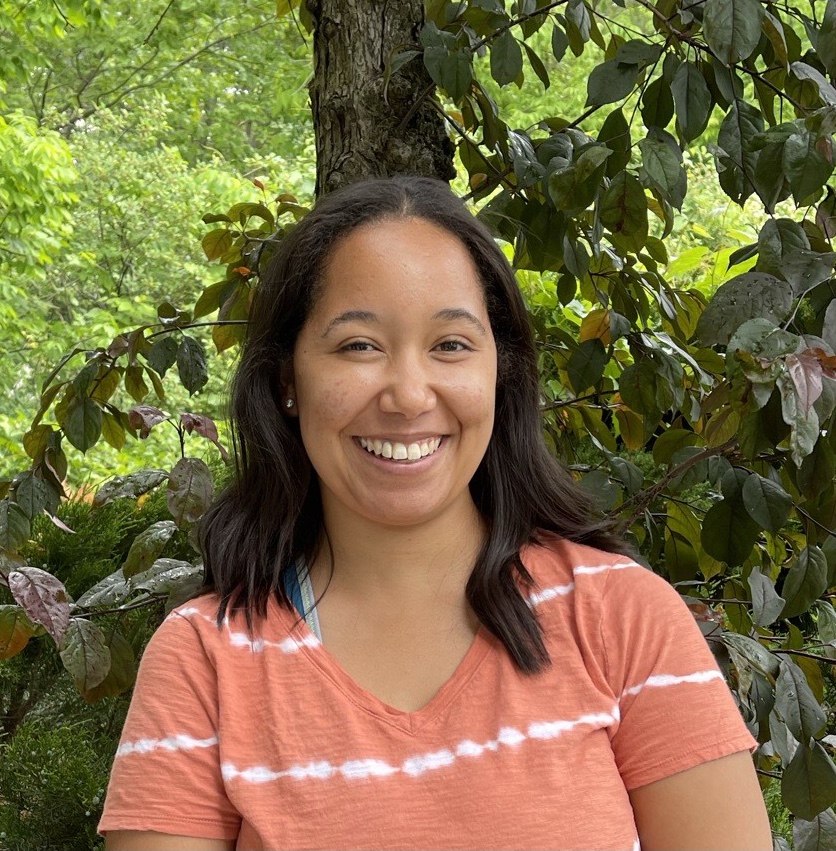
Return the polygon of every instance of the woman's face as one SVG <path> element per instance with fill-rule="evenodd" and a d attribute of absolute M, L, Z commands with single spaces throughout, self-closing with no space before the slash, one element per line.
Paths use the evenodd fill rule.
<path fill-rule="evenodd" d="M 325 517 L 357 515 L 385 525 L 410 526 L 472 508 L 468 485 L 485 453 L 492 434 L 497 370 L 497 353 L 478 273 L 465 246 L 451 234 L 421 219 L 382 221 L 359 227 L 337 243 L 328 260 L 319 297 L 297 340 L 288 395 L 294 398 L 303 442 L 320 481 Z"/>

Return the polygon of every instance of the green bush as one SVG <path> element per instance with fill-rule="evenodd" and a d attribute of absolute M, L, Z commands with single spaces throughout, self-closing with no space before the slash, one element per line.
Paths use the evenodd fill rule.
<path fill-rule="evenodd" d="M 110 764 L 115 750 L 115 742 L 112 738 L 94 734 L 87 723 L 80 721 L 53 727 L 55 721 L 38 720 L 23 723 L 9 743 L 0 748 L 0 847 L 9 851 L 21 851 L 103 847 L 103 842 L 96 834 L 96 826 L 101 813 Z"/>

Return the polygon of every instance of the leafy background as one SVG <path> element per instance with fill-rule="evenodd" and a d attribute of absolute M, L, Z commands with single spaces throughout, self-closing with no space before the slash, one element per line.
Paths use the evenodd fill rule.
<path fill-rule="evenodd" d="M 411 62 L 422 62 L 438 89 L 424 93 L 456 142 L 457 190 L 499 234 L 526 296 L 540 349 L 544 431 L 551 446 L 606 511 L 619 518 L 649 566 L 676 584 L 710 642 L 759 748 L 755 758 L 779 847 L 836 849 L 834 738 L 836 594 L 836 286 L 833 279 L 836 194 L 831 186 L 836 115 L 836 2 L 813 2 L 803 9 L 755 0 L 429 2 L 417 44 L 397 46 L 381 71 L 380 91 Z M 0 760 L 0 843 L 9 848 L 92 846 L 106 778 L 141 650 L 165 611 L 199 587 L 201 570 L 191 531 L 225 475 L 224 392 L 257 281 L 273 245 L 310 207 L 315 182 L 314 132 L 306 102 L 313 22 L 298 2 L 152 2 L 0 2 L 0 337 L 5 345 L 0 370 Z"/>

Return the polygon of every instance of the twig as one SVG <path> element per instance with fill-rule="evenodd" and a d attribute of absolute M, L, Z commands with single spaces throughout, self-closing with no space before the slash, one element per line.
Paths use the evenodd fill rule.
<path fill-rule="evenodd" d="M 148 43 L 154 35 L 162 22 L 165 16 L 173 5 L 174 0 L 169 0 L 168 4 L 142 43 L 144 45 Z"/>
<path fill-rule="evenodd" d="M 643 512 L 645 507 L 660 495 L 669 482 L 686 472 L 700 462 L 714 456 L 721 455 L 736 445 L 736 438 L 731 438 L 727 441 L 715 447 L 708 447 L 667 472 L 661 479 L 649 488 L 634 495 L 624 502 L 621 507 L 622 510 L 635 504 L 638 506 L 628 520 L 624 522 L 625 528 L 630 528 Z"/>
<path fill-rule="evenodd" d="M 147 339 L 151 339 L 158 336 L 175 331 L 181 331 L 185 329 L 200 327 L 210 327 L 228 325 L 247 325 L 249 320 L 214 320 L 216 321 L 196 322 L 188 323 L 183 325 L 166 328 L 148 335 Z"/>
<path fill-rule="evenodd" d="M 785 650 L 777 649 L 768 651 L 776 655 L 794 655 L 806 658 L 812 659 L 818 662 L 822 662 L 836 666 L 836 659 L 832 659 L 803 651 L 787 649 Z"/>
<path fill-rule="evenodd" d="M 490 41 L 494 39 L 509 29 L 525 22 L 530 19 L 541 15 L 545 15 L 552 9 L 565 4 L 569 0 L 557 0 L 529 13 L 525 14 L 511 20 L 504 24 L 488 35 L 471 45 L 470 50 L 473 54 Z"/>

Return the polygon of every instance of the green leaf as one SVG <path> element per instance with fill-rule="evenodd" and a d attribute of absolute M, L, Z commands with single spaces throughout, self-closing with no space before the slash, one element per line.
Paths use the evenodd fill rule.
<path fill-rule="evenodd" d="M 792 498 L 781 486 L 754 473 L 746 479 L 742 489 L 742 497 L 746 510 L 752 519 L 764 529 L 771 532 L 777 532 L 783 527 L 787 520 L 792 506 Z"/>
<path fill-rule="evenodd" d="M 161 377 L 165 375 L 169 368 L 173 366 L 176 360 L 179 347 L 179 343 L 173 334 L 168 334 L 153 344 L 147 354 L 147 362 Z"/>
<path fill-rule="evenodd" d="M 563 29 L 555 22 L 552 32 L 551 42 L 552 52 L 558 63 L 562 61 L 569 46 L 569 41 Z"/>
<path fill-rule="evenodd" d="M 587 275 L 589 267 L 589 256 L 583 243 L 578 239 L 571 237 L 568 233 L 564 235 L 563 244 L 563 252 L 564 264 L 566 268 L 575 278 L 580 279 Z"/>
<path fill-rule="evenodd" d="M 490 57 L 491 74 L 494 79 L 501 87 L 513 82 L 519 77 L 523 70 L 523 61 L 522 52 L 519 44 L 509 30 L 505 30 L 502 34 L 491 42 Z"/>
<path fill-rule="evenodd" d="M 181 382 L 185 388 L 192 395 L 202 389 L 208 381 L 208 376 L 204 349 L 201 343 L 196 339 L 184 336 L 177 351 L 176 360 Z"/>
<path fill-rule="evenodd" d="M 98 582 L 86 591 L 76 602 L 78 606 L 83 608 L 110 607 L 121 602 L 127 597 L 131 590 L 121 568 Z"/>
<path fill-rule="evenodd" d="M 642 117 L 647 128 L 656 127 L 663 129 L 669 124 L 674 114 L 674 102 L 670 84 L 664 76 L 660 76 L 648 85 L 642 97 L 641 106 Z"/>
<path fill-rule="evenodd" d="M 704 8 L 703 23 L 704 36 L 713 53 L 728 67 L 748 58 L 756 48 L 760 39 L 764 12 L 763 7 L 755 0 L 707 0 Z"/>
<path fill-rule="evenodd" d="M 712 505 L 704 517 L 701 540 L 704 549 L 714 559 L 725 562 L 731 566 L 742 564 L 750 554 L 758 536 L 759 529 L 746 512 L 741 499 L 735 497 L 721 500 Z"/>
<path fill-rule="evenodd" d="M 17 552 L 28 540 L 31 533 L 30 521 L 23 509 L 16 503 L 6 498 L 0 500 L 0 551 Z"/>
<path fill-rule="evenodd" d="M 809 251 L 810 243 L 803 229 L 800 224 L 789 219 L 783 218 L 769 218 L 762 228 L 758 240 L 758 256 L 757 269 L 783 278 L 783 265 L 785 259 L 802 251 Z"/>
<path fill-rule="evenodd" d="M 625 171 L 621 171 L 613 179 L 601 197 L 599 211 L 602 224 L 615 235 L 621 237 L 626 245 L 633 250 L 640 250 L 647 240 L 648 230 L 647 212 L 648 208 L 647 198 L 639 181 L 635 176 Z"/>
<path fill-rule="evenodd" d="M 548 70 L 539 56 L 526 42 L 522 42 L 529 60 L 530 65 L 543 85 L 544 89 L 548 89 L 551 83 Z"/>
<path fill-rule="evenodd" d="M 134 539 L 127 557 L 122 567 L 123 576 L 128 579 L 134 575 L 148 569 L 160 555 L 171 538 L 177 530 L 176 523 L 167 520 L 157 522 L 148 527 Z"/>
<path fill-rule="evenodd" d="M 826 716 L 811 689 L 803 670 L 786 656 L 781 659 L 779 674 L 776 683 L 776 709 L 784 720 L 793 736 L 801 742 L 806 743 L 822 731 L 826 723 Z"/>
<path fill-rule="evenodd" d="M 836 0 L 827 0 L 821 22 L 816 43 L 816 55 L 823 64 L 827 72 L 831 78 L 836 78 Z"/>
<path fill-rule="evenodd" d="M 777 594 L 773 581 L 762 573 L 759 568 L 754 568 L 748 578 L 748 582 L 752 596 L 753 620 L 757 626 L 767 626 L 775 621 L 783 609 L 785 600 Z"/>
<path fill-rule="evenodd" d="M 675 455 L 685 448 L 692 448 L 701 441 L 700 436 L 689 430 L 685 429 L 669 428 L 655 439 L 652 452 L 654 461 L 658 464 L 666 466 L 671 464 Z"/>
<path fill-rule="evenodd" d="M 633 64 L 643 68 L 656 63 L 662 51 L 661 46 L 641 39 L 631 39 L 618 47 L 614 57 L 615 61 L 626 64 Z"/>
<path fill-rule="evenodd" d="M 651 185 L 655 189 L 676 208 L 681 210 L 683 201 L 687 190 L 687 180 L 686 173 L 682 165 L 682 154 L 675 140 L 663 131 L 656 130 L 649 133 L 647 137 L 638 143 L 642 154 L 642 165 Z"/>
<path fill-rule="evenodd" d="M 788 194 L 789 190 L 785 190 L 785 178 L 783 164 L 783 142 L 767 144 L 759 153 L 752 178 L 756 192 L 768 213 L 774 213 L 776 204 Z"/>
<path fill-rule="evenodd" d="M 126 476 L 115 476 L 102 485 L 97 492 L 93 502 L 93 507 L 98 508 L 115 499 L 124 498 L 137 498 L 163 483 L 167 480 L 168 475 L 165 471 L 156 469 L 145 469 Z"/>
<path fill-rule="evenodd" d="M 102 366 L 98 376 L 94 382 L 90 392 L 90 398 L 101 405 L 106 404 L 119 387 L 121 380 L 121 372 L 119 368 Z"/>
<path fill-rule="evenodd" d="M 108 411 L 103 411 L 102 436 L 107 443 L 118 451 L 122 449 L 125 443 L 126 437 L 126 432 L 124 427 L 121 422 Z"/>
<path fill-rule="evenodd" d="M 98 685 L 83 692 L 83 696 L 87 702 L 93 702 L 103 698 L 116 696 L 125 692 L 134 684 L 136 676 L 136 668 L 135 657 L 132 645 L 119 632 L 111 631 L 107 644 L 110 655 L 110 665 L 107 675 Z"/>
<path fill-rule="evenodd" d="M 799 205 L 805 202 L 822 189 L 833 171 L 833 166 L 817 148 L 817 139 L 813 133 L 793 134 L 783 145 L 783 166 L 792 191 L 795 202 Z"/>
<path fill-rule="evenodd" d="M 637 65 L 628 65 L 620 63 L 613 59 L 596 66 L 588 77 L 586 106 L 598 106 L 619 101 L 627 97 L 634 89 L 637 81 L 639 69 Z"/>
<path fill-rule="evenodd" d="M 583 0 L 569 0 L 565 15 L 565 25 L 570 47 L 576 56 L 580 56 L 583 52 L 585 43 L 589 41 L 591 32 L 591 16 Z"/>
<path fill-rule="evenodd" d="M 735 100 L 722 122 L 718 134 L 718 149 L 715 155 L 720 184 L 727 195 L 734 201 L 742 206 L 746 199 L 755 191 L 755 176 L 759 152 L 753 145 L 753 141 L 763 129 L 763 117 L 756 107 L 744 101 Z"/>
<path fill-rule="evenodd" d="M 783 322 L 789 315 L 793 300 L 791 289 L 786 283 L 771 275 L 758 272 L 747 272 L 730 279 L 717 290 L 697 323 L 697 336 L 703 346 L 727 345 L 737 329 L 748 321 L 757 318 L 767 319 L 774 323 Z"/>
<path fill-rule="evenodd" d="M 771 653 L 759 642 L 749 636 L 730 632 L 722 633 L 722 642 L 744 657 L 754 667 L 773 678 L 779 674 L 779 659 Z"/>
<path fill-rule="evenodd" d="M 79 691 L 84 693 L 99 685 L 107 676 L 111 663 L 111 654 L 103 632 L 89 620 L 78 618 L 72 618 L 60 648 L 60 656 L 65 668 L 70 672 Z"/>
<path fill-rule="evenodd" d="M 140 402 L 148 395 L 148 388 L 144 380 L 144 369 L 140 366 L 136 364 L 127 367 L 125 371 L 125 389 L 135 401 Z"/>
<path fill-rule="evenodd" d="M 97 442 L 101 434 L 102 426 L 102 409 L 91 399 L 87 396 L 80 398 L 73 398 L 68 405 L 65 418 L 60 423 L 69 442 L 80 451 L 85 452 Z"/>
<path fill-rule="evenodd" d="M 683 137 L 688 141 L 692 141 L 701 135 L 707 126 L 712 106 L 711 94 L 703 76 L 693 63 L 686 61 L 679 66 L 670 86 L 676 110 L 677 121 Z"/>
<path fill-rule="evenodd" d="M 214 485 L 211 471 L 202 460 L 195 458 L 181 458 L 170 472 L 167 494 L 167 505 L 178 526 L 182 528 L 198 521 L 209 507 L 214 497 Z"/>
<path fill-rule="evenodd" d="M 600 381 L 608 359 L 606 349 L 598 338 L 584 341 L 573 352 L 567 365 L 568 377 L 573 389 L 579 395 L 585 390 L 595 386 Z"/>
<path fill-rule="evenodd" d="M 836 851 L 836 815 L 831 808 L 819 813 L 813 820 L 806 820 L 796 816 L 793 821 L 793 845 L 799 851 Z"/>
<path fill-rule="evenodd" d="M 612 178 L 629 164 L 631 157 L 631 139 L 630 128 L 621 109 L 617 108 L 611 111 L 605 120 L 596 140 L 606 145 L 613 153 L 606 160 L 606 173 L 608 177 Z"/>
<path fill-rule="evenodd" d="M 631 409 L 652 419 L 658 419 L 664 411 L 673 406 L 681 404 L 683 399 L 683 390 L 682 385 L 684 373 L 680 364 L 676 360 L 658 350 L 649 351 L 635 363 L 623 371 L 619 381 L 619 390 L 623 400 Z"/>
<path fill-rule="evenodd" d="M 628 493 L 632 495 L 638 492 L 642 487 L 644 483 L 644 474 L 638 466 L 631 462 L 616 455 L 608 455 L 608 462 L 614 476 L 623 483 Z"/>
<path fill-rule="evenodd" d="M 557 210 L 568 215 L 575 215 L 583 211 L 595 200 L 605 169 L 605 161 L 612 153 L 606 145 L 592 144 L 579 153 L 576 160 L 570 166 L 559 166 L 549 170 L 547 181 L 549 195 Z"/>
<path fill-rule="evenodd" d="M 155 561 L 151 568 L 133 577 L 132 584 L 135 589 L 157 594 L 168 594 L 177 593 L 185 584 L 194 587 L 196 580 L 201 581 L 203 570 L 202 566 L 179 560 L 167 558 L 160 558 Z"/>
<path fill-rule="evenodd" d="M 472 58 L 470 51 L 460 48 L 452 34 L 439 31 L 434 24 L 428 24 L 422 29 L 420 37 L 424 48 L 424 64 L 433 81 L 448 93 L 452 100 L 459 102 L 470 89 L 473 77 Z"/>
<path fill-rule="evenodd" d="M 782 802 L 795 815 L 809 821 L 828 808 L 836 798 L 836 768 L 823 746 L 818 742 L 813 742 L 810 748 L 800 744 L 792 760 L 783 773 L 781 784 Z M 807 845 L 802 850 L 806 851 Z"/>
<path fill-rule="evenodd" d="M 15 487 L 14 499 L 30 521 L 39 515 L 48 502 L 48 492 L 46 483 L 42 479 L 35 476 L 31 471 L 26 471 L 19 479 Z"/>
<path fill-rule="evenodd" d="M 810 607 L 827 589 L 828 571 L 827 561 L 821 549 L 817 547 L 804 547 L 797 560 L 789 569 L 782 591 L 786 604 L 782 614 L 784 618 L 795 617 L 807 611 Z"/>
<path fill-rule="evenodd" d="M 217 229 L 210 232 L 204 236 L 201 244 L 208 260 L 210 261 L 218 259 L 222 256 L 232 247 L 233 241 L 233 234 L 230 230 L 224 229 Z"/>

